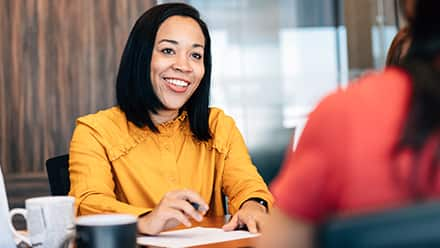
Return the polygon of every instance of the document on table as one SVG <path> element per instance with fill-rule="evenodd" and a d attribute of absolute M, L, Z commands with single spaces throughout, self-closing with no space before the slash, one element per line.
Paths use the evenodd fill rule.
<path fill-rule="evenodd" d="M 219 228 L 194 227 L 194 228 L 173 231 L 163 232 L 156 236 L 142 236 L 137 238 L 137 243 L 140 245 L 148 245 L 164 247 L 187 247 L 227 241 L 248 238 L 256 237 L 261 234 L 253 234 L 246 231 L 232 231 L 226 232 Z"/>

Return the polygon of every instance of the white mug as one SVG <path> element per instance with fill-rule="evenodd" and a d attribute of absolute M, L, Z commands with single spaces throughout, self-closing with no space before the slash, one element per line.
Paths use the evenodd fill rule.
<path fill-rule="evenodd" d="M 27 199 L 25 202 L 26 209 L 17 208 L 10 211 L 10 217 L 9 224 L 14 236 L 28 245 L 34 247 L 48 248 L 59 247 L 63 244 L 65 240 L 72 236 L 75 230 L 74 207 L 74 198 L 69 196 L 49 196 L 47 197 L 39 197 Z M 27 235 L 17 232 L 12 223 L 12 218 L 16 215 L 23 215 L 27 224 Z"/>

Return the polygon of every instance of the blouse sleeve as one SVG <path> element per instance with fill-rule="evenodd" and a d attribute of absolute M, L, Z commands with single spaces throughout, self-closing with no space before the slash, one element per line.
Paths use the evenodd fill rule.
<path fill-rule="evenodd" d="M 344 172 L 341 168 L 348 148 L 345 142 L 347 139 L 343 136 L 349 133 L 346 116 L 343 109 L 338 106 L 344 106 L 337 94 L 328 97 L 311 113 L 295 152 L 290 151 L 287 155 L 282 169 L 280 173 L 271 185 L 271 190 L 274 195 L 277 207 L 290 216 L 313 222 L 318 222 L 330 212 L 338 204 L 337 196 L 340 191 L 341 176 Z"/>
<path fill-rule="evenodd" d="M 254 197 L 257 197 L 263 199 L 268 203 L 270 209 L 273 201 L 273 197 L 269 191 L 267 186 L 250 159 L 250 157 L 243 138 L 238 129 L 233 122 L 229 135 L 229 147 L 225 159 L 223 175 L 223 181 L 222 183 L 224 191 L 228 197 L 229 203 L 229 210 L 233 215 L 247 199 Z"/>
<path fill-rule="evenodd" d="M 114 192 L 115 186 L 112 173 L 112 167 L 103 145 L 99 142 L 103 140 L 99 133 L 92 127 L 82 123 L 78 123 L 73 135 L 70 145 L 70 151 L 69 168 L 71 188 L 69 194 L 76 198 L 75 206 L 76 214 L 80 215 L 100 213 L 125 213 L 139 215 L 151 211 L 151 209 L 138 207 L 127 204 L 117 200 Z"/>

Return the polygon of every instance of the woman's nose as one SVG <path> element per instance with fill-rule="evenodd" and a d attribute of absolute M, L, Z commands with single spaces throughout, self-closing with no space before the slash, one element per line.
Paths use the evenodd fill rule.
<path fill-rule="evenodd" d="M 176 56 L 176 59 L 173 65 L 173 69 L 176 70 L 183 72 L 188 72 L 192 71 L 192 69 L 190 65 L 187 57 L 185 56 Z"/>

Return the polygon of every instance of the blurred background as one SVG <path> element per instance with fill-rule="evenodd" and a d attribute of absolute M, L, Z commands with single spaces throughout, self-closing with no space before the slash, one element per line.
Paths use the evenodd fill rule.
<path fill-rule="evenodd" d="M 223 108 L 227 114 L 233 116 L 246 141 L 253 160 L 266 182 L 270 183 L 280 168 L 286 149 L 292 149 L 309 114 L 321 97 L 338 88 L 347 86 L 349 80 L 357 77 L 366 71 L 383 68 L 388 47 L 401 22 L 398 15 L 398 0 L 183 0 L 199 9 L 211 32 L 213 56 L 213 68 L 211 105 Z M 145 10 L 154 5 L 172 1 L 132 0 L 0 0 L 0 57 L 2 62 L 0 66 L 0 164 L 5 175 L 10 207 L 24 206 L 24 198 L 50 194 L 44 163 L 50 157 L 68 153 L 68 146 L 77 117 L 115 105 L 115 79 L 120 57 L 130 30 L 135 21 Z"/>

